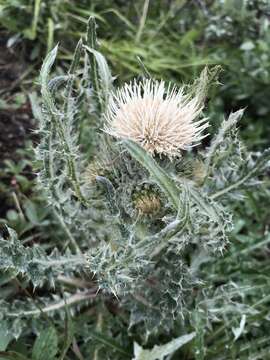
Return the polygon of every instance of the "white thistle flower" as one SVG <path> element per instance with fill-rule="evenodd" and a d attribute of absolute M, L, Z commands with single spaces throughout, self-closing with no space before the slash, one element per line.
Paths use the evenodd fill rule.
<path fill-rule="evenodd" d="M 125 139 L 129 139 L 139 144 L 150 153 L 163 154 L 171 157 L 179 155 L 181 151 L 198 144 L 206 135 L 203 135 L 203 130 L 209 126 L 206 117 L 200 120 L 196 120 L 201 112 L 203 107 L 200 103 L 198 96 L 191 97 L 185 93 L 183 88 L 178 89 L 174 86 L 170 86 L 166 89 L 164 81 L 145 80 L 140 82 L 135 81 L 126 84 L 110 97 L 107 114 L 105 114 L 106 124 L 104 131 L 117 138 Z"/>

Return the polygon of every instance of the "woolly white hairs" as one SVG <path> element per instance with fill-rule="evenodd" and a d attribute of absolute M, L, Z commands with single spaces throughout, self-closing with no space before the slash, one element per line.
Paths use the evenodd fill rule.
<path fill-rule="evenodd" d="M 195 121 L 201 112 L 203 107 L 196 96 L 192 98 L 188 95 L 184 94 L 183 88 L 178 89 L 174 86 L 169 86 L 166 90 L 164 81 L 145 80 L 140 82 L 134 80 L 116 91 L 110 98 L 107 113 L 105 114 L 106 124 L 104 131 L 117 138 L 129 139 L 139 144 L 150 153 L 163 154 L 171 157 L 180 155 L 181 150 L 185 150 L 192 146 L 198 145 L 201 139 L 205 137 L 202 133 L 209 125 L 206 118 Z"/>

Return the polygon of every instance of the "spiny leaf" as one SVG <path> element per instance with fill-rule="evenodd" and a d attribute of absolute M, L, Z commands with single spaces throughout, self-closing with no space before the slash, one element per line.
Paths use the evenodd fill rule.
<path fill-rule="evenodd" d="M 136 343 L 134 343 L 134 352 L 135 358 L 134 356 L 133 360 L 163 360 L 166 356 L 171 355 L 177 350 L 187 343 L 191 341 L 195 336 L 195 332 L 192 333 L 187 335 L 185 335 L 181 336 L 163 345 L 157 346 L 156 344 L 153 349 L 149 350 L 144 349 L 139 345 Z"/>
<path fill-rule="evenodd" d="M 265 150 L 264 150 L 262 154 L 259 154 L 258 158 L 257 159 L 254 163 L 251 169 L 248 170 L 234 183 L 229 184 L 228 186 L 223 189 L 220 190 L 210 196 L 211 199 L 215 199 L 226 194 L 240 188 L 246 184 L 252 177 L 256 177 L 256 175 L 260 173 L 268 164 L 270 160 L 270 148 Z"/>
<path fill-rule="evenodd" d="M 17 235 L 14 230 L 7 228 L 9 236 L 8 240 L 0 236 L 0 270 L 4 271 L 8 270 L 12 272 L 14 276 L 20 274 L 27 277 L 27 279 L 31 280 L 34 286 L 41 286 L 44 282 L 48 282 L 53 285 L 57 274 L 63 273 L 68 268 L 73 269 L 77 261 L 77 265 L 83 264 L 83 257 L 81 256 L 66 255 L 62 256 L 56 251 L 49 256 L 45 253 L 42 247 L 37 246 L 33 247 L 26 247 L 18 240 Z"/>
<path fill-rule="evenodd" d="M 217 134 L 213 139 L 209 148 L 206 155 L 206 165 L 205 163 L 206 170 L 206 174 L 205 178 L 207 178 L 208 177 L 211 170 L 212 162 L 218 147 L 223 143 L 224 139 L 229 131 L 236 126 L 239 120 L 242 117 L 244 110 L 242 109 L 230 114 L 228 120 L 224 120 Z"/>
<path fill-rule="evenodd" d="M 101 176 L 97 176 L 96 179 L 96 180 L 104 190 L 105 191 L 106 199 L 108 200 L 108 204 L 112 215 L 116 216 L 119 215 L 119 209 L 116 202 L 115 197 L 116 197 L 115 190 L 110 180 L 105 177 Z"/>
<path fill-rule="evenodd" d="M 96 24 L 95 19 L 92 15 L 88 20 L 87 35 L 87 45 L 83 46 L 89 54 L 90 66 L 90 79 L 92 83 L 94 92 L 94 96 L 98 104 L 99 110 L 100 111 L 104 110 L 104 108 L 107 102 L 109 93 L 111 90 L 113 78 L 112 78 L 107 62 L 105 58 L 98 50 L 96 31 Z"/>
<path fill-rule="evenodd" d="M 89 52 L 90 52 L 95 59 L 97 64 L 98 70 L 98 74 L 100 79 L 102 92 L 102 94 L 100 89 L 99 92 L 99 97 L 103 95 L 103 102 L 104 100 L 106 105 L 108 97 L 108 96 L 112 88 L 112 85 L 113 79 L 110 72 L 107 62 L 105 58 L 100 52 L 85 45 L 84 48 Z"/>
<path fill-rule="evenodd" d="M 49 75 L 51 68 L 53 65 L 55 61 L 57 54 L 58 49 L 58 45 L 50 52 L 49 52 L 44 61 L 41 70 L 40 75 L 41 91 L 43 99 L 45 104 L 52 113 L 55 113 L 56 111 L 55 105 L 49 89 Z"/>
<path fill-rule="evenodd" d="M 200 104 L 203 104 L 207 95 L 209 87 L 211 86 L 218 77 L 219 74 L 221 70 L 221 66 L 217 65 L 212 68 L 205 67 L 202 71 L 199 78 L 195 80 L 191 87 L 191 89 L 190 94 L 197 97 L 198 100 Z"/>

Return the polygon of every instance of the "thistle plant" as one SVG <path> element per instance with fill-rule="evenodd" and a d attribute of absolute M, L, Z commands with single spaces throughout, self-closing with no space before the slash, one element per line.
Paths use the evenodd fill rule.
<path fill-rule="evenodd" d="M 232 201 L 241 201 L 244 189 L 258 185 L 269 163 L 270 152 L 250 153 L 239 140 L 237 127 L 244 110 L 232 113 L 223 121 L 218 132 L 210 138 L 211 127 L 204 113 L 207 91 L 216 75 L 218 68 L 204 69 L 197 80 L 180 88 L 151 78 L 146 74 L 128 84 L 117 87 L 104 57 L 98 50 L 94 20 L 90 18 L 86 42 L 79 40 L 68 74 L 50 78 L 50 72 L 57 55 L 57 47 L 52 50 L 45 59 L 40 75 L 42 106 L 33 94 L 31 98 L 35 115 L 39 121 L 39 144 L 36 149 L 36 156 L 41 170 L 38 175 L 39 184 L 45 192 L 49 206 L 62 229 L 63 239 L 62 249 L 50 254 L 38 248 L 24 248 L 11 230 L 1 241 L 1 268 L 26 276 L 36 286 L 43 286 L 46 281 L 57 288 L 57 281 L 68 275 L 79 277 L 90 287 L 66 296 L 66 304 L 112 303 L 128 315 L 127 328 L 142 342 L 161 332 L 171 334 L 176 324 L 194 324 L 194 312 L 198 303 L 207 305 L 205 283 L 200 274 L 202 259 L 220 257 L 226 251 L 233 226 Z M 24 321 L 31 314 L 39 315 L 42 311 L 26 309 L 15 314 Z M 63 310 L 64 306 L 61 302 L 53 310 Z M 15 309 L 8 309 L 5 322 L 9 317 Z M 137 344 L 135 354 L 141 351 Z"/>

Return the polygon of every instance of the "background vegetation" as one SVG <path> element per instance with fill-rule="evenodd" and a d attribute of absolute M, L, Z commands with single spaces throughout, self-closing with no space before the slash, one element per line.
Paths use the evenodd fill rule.
<path fill-rule="evenodd" d="M 142 73 L 141 60 L 149 72 L 158 78 L 163 78 L 179 84 L 192 81 L 205 65 L 221 65 L 223 70 L 219 79 L 220 85 L 212 89 L 208 101 L 207 112 L 214 130 L 219 126 L 225 114 L 240 108 L 246 108 L 240 127 L 240 132 L 249 149 L 259 151 L 269 146 L 270 114 L 269 96 L 270 92 L 270 6 L 267 0 L 186 1 L 182 0 L 136 1 L 106 0 L 102 1 L 86 0 L 79 1 L 53 0 L 0 0 L 0 22 L 1 26 L 0 47 L 0 90 L 1 94 L 0 111 L 0 142 L 1 150 L 0 213 L 2 224 L 6 223 L 17 232 L 22 243 L 31 246 L 41 244 L 45 251 L 62 246 L 61 232 L 47 207 L 43 194 L 35 190 L 35 169 L 33 165 L 33 146 L 39 137 L 33 132 L 35 125 L 30 106 L 29 95 L 39 91 L 38 76 L 42 61 L 49 50 L 59 41 L 60 47 L 56 73 L 61 74 L 67 69 L 75 46 L 80 37 L 85 37 L 85 25 L 90 14 L 97 18 L 100 50 L 104 53 L 119 84 Z M 230 246 L 222 258 L 206 262 L 202 268 L 207 291 L 214 293 L 217 308 L 220 298 L 229 297 L 223 316 L 211 314 L 212 322 L 205 322 L 205 315 L 194 311 L 194 326 L 200 330 L 200 335 L 181 352 L 180 359 L 266 359 L 270 358 L 269 335 L 270 271 L 269 252 L 269 179 L 264 179 L 264 187 L 259 191 L 246 191 L 245 198 L 236 200 L 234 221 L 235 225 Z M 80 311 L 80 306 L 72 320 L 68 309 L 61 317 L 44 315 L 26 332 L 20 333 L 20 325 L 13 321 L 13 333 L 19 335 L 15 341 L 7 334 L 3 324 L 0 329 L 0 351 L 8 350 L 16 352 L 27 358 L 42 359 L 41 348 L 50 349 L 50 353 L 43 351 L 47 359 L 53 359 L 57 353 L 62 358 L 88 358 L 95 346 L 111 354 L 111 358 L 132 358 L 132 344 L 136 337 L 123 326 L 124 321 L 113 303 L 100 310 L 89 302 L 89 306 Z M 44 307 L 51 299 L 59 300 L 58 295 L 50 290 L 34 290 L 25 277 L 14 277 L 12 273 L 5 272 L 0 275 L 0 319 L 6 302 L 12 302 L 16 305 L 27 298 L 30 306 Z M 62 278 L 58 285 L 64 297 L 66 288 L 83 286 L 83 284 L 68 284 Z M 238 316 L 230 316 L 230 307 L 238 308 Z M 226 290 L 230 285 L 236 288 L 234 297 Z M 163 333 L 158 337 L 161 343 L 169 340 Z M 215 288 L 223 284 L 223 293 L 215 293 Z M 176 337 L 180 332 L 177 326 L 171 337 Z M 44 344 L 35 338 L 41 332 Z M 103 318 L 103 326 L 99 327 L 101 313 Z M 148 346 L 154 345 L 150 338 Z"/>

